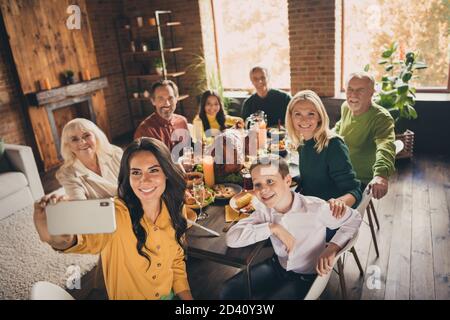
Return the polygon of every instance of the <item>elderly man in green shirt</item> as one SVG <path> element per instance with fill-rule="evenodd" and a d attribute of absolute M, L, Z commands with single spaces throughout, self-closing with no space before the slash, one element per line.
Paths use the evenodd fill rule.
<path fill-rule="evenodd" d="M 375 83 L 374 78 L 369 74 L 365 72 L 359 73 L 352 73 L 349 78 L 346 88 L 346 94 L 347 100 L 342 104 L 341 111 L 341 118 L 336 124 L 334 131 L 343 137 L 349 149 L 350 158 L 358 179 L 361 180 L 363 186 L 370 184 L 372 189 L 373 196 L 376 200 L 381 198 L 388 192 L 388 180 L 390 175 L 394 172 L 395 150 L 395 145 L 394 120 L 387 110 L 380 106 L 372 102 L 372 97 L 375 91 L 374 87 Z"/>

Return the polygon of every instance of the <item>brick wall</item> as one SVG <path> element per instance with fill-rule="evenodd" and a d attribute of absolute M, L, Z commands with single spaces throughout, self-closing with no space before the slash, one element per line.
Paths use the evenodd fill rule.
<path fill-rule="evenodd" d="M 104 91 L 105 98 L 110 124 L 110 131 L 113 139 L 132 130 L 131 123 L 126 95 L 126 90 L 121 67 L 118 44 L 114 24 L 117 17 L 123 13 L 123 0 L 87 0 L 87 10 L 91 26 L 92 33 L 96 54 L 100 74 L 108 79 L 108 86 Z"/>
<path fill-rule="evenodd" d="M 291 85 L 291 91 L 294 94 L 300 90 L 307 89 L 313 90 L 321 96 L 334 96 L 335 58 L 335 1 L 327 0 L 289 0 L 288 5 L 289 33 L 290 45 Z"/>
<path fill-rule="evenodd" d="M 20 100 L 19 88 L 15 76 L 14 63 L 9 53 L 9 45 L 5 36 L 6 32 L 4 30 L 2 25 L 0 29 L 2 36 L 0 36 L 0 120 L 0 137 L 3 137 L 6 143 L 15 144 L 27 144 L 30 140 L 30 133 L 25 131 L 26 126 Z M 4 23 L 1 20 L 0 24 Z"/>

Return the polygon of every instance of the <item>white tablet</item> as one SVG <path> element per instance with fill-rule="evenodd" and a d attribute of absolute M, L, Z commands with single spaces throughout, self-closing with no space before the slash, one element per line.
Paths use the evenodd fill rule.
<path fill-rule="evenodd" d="M 112 233 L 116 230 L 115 210 L 114 201 L 111 197 L 106 199 L 98 199 L 71 201 L 63 201 L 53 205 L 49 204 L 46 208 L 48 230 L 51 235 L 64 235 L 87 234 Z"/>

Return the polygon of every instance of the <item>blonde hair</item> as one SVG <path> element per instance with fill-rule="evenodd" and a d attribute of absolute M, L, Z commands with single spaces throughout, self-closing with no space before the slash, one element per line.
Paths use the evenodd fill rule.
<path fill-rule="evenodd" d="M 96 141 L 96 154 L 99 159 L 113 152 L 113 147 L 104 133 L 98 126 L 89 120 L 82 118 L 75 118 L 67 123 L 64 127 L 62 131 L 61 140 L 61 155 L 64 160 L 64 163 L 61 169 L 66 168 L 72 166 L 76 159 L 76 157 L 70 149 L 69 145 L 70 141 L 70 134 L 76 129 L 80 129 L 86 131 L 92 132 L 94 134 Z"/>
<path fill-rule="evenodd" d="M 285 119 L 285 123 L 288 135 L 290 139 L 297 147 L 303 144 L 303 137 L 296 132 L 292 119 L 292 110 L 299 101 L 308 101 L 312 103 L 319 115 L 320 119 L 313 138 L 316 143 L 315 148 L 318 153 L 328 146 L 329 140 L 337 135 L 329 129 L 329 118 L 325 108 L 319 96 L 314 92 L 310 90 L 304 90 L 299 92 L 292 98 L 287 107 Z"/>

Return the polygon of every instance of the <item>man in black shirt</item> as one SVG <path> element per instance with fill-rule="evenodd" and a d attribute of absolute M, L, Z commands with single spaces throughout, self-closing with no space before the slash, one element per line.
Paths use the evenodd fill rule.
<path fill-rule="evenodd" d="M 250 78 L 252 83 L 256 90 L 256 92 L 244 101 L 242 115 L 244 120 L 249 116 L 259 110 L 264 111 L 267 116 L 268 127 L 272 127 L 278 125 L 279 122 L 284 125 L 286 109 L 291 97 L 290 95 L 282 91 L 275 89 L 270 89 L 268 85 L 269 76 L 266 68 L 259 66 L 254 66 L 250 72 Z"/>

